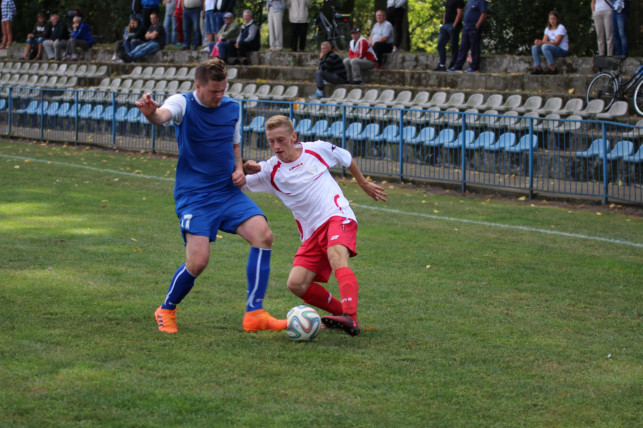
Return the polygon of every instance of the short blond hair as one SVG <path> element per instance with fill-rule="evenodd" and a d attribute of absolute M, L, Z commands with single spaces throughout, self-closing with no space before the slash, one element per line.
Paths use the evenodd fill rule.
<path fill-rule="evenodd" d="M 292 122 L 288 117 L 281 115 L 275 115 L 268 119 L 265 123 L 265 127 L 266 131 L 272 130 L 277 128 L 282 127 L 286 128 L 287 132 L 290 133 L 294 132 L 294 126 Z"/>

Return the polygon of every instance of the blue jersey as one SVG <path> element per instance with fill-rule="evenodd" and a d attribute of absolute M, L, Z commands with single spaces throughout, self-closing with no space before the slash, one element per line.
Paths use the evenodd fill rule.
<path fill-rule="evenodd" d="M 235 170 L 233 147 L 233 140 L 236 126 L 239 119 L 239 106 L 237 102 L 228 97 L 223 97 L 219 106 L 215 108 L 207 108 L 198 103 L 193 93 L 180 94 L 186 99 L 186 110 L 180 125 L 174 124 L 175 128 L 179 151 L 174 194 L 176 201 L 185 196 L 206 193 L 216 193 L 224 197 L 239 190 L 232 182 L 232 174 Z"/>

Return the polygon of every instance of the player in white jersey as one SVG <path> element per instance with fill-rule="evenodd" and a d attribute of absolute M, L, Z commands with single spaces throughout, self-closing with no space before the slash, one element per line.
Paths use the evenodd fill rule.
<path fill-rule="evenodd" d="M 298 143 L 292 122 L 286 116 L 274 116 L 265 123 L 267 139 L 275 156 L 263 162 L 247 161 L 244 165 L 244 171 L 247 175 L 244 190 L 255 192 L 268 192 L 277 195 L 292 212 L 300 232 L 302 244 L 296 254 L 287 283 L 289 290 L 309 304 L 332 314 L 321 318 L 327 328 L 340 328 L 354 337 L 361 331 L 357 320 L 358 282 L 348 263 L 350 258 L 356 255 L 357 224 L 355 214 L 328 169 L 339 164 L 347 168 L 364 191 L 375 200 L 386 200 L 386 195 L 380 186 L 365 179 L 349 152 L 328 142 L 320 141 Z M 327 283 L 332 270 L 337 278 L 341 302 L 319 283 Z"/>

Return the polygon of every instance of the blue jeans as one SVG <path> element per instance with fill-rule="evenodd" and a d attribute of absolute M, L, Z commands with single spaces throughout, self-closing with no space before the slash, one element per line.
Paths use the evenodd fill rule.
<path fill-rule="evenodd" d="M 437 49 L 439 54 L 439 64 L 451 68 L 455 63 L 457 58 L 459 46 L 459 37 L 461 29 L 461 26 L 455 27 L 451 24 L 443 24 L 440 28 L 440 30 Z M 446 61 L 447 54 L 446 51 L 446 45 L 450 42 L 451 44 L 451 51 L 452 53 L 449 65 L 447 66 Z"/>
<path fill-rule="evenodd" d="M 28 38 L 26 41 L 26 43 L 36 46 L 44 41 L 45 39 L 44 37 L 41 37 L 37 38 Z"/>
<path fill-rule="evenodd" d="M 628 41 L 627 34 L 626 30 L 629 13 L 625 10 L 621 13 L 612 12 L 612 22 L 613 38 L 615 51 L 615 55 L 619 55 L 628 56 Z"/>
<path fill-rule="evenodd" d="M 216 12 L 214 13 L 215 23 L 215 33 L 218 33 L 223 26 L 225 25 L 224 16 L 225 12 Z"/>
<path fill-rule="evenodd" d="M 568 55 L 568 51 L 564 50 L 558 46 L 549 44 L 539 46 L 535 45 L 532 46 L 532 54 L 534 61 L 535 68 L 541 66 L 540 56 L 541 54 L 545 57 L 546 61 L 549 66 L 555 66 L 555 57 L 564 57 Z"/>
<path fill-rule="evenodd" d="M 171 44 L 175 44 L 177 40 L 176 21 L 174 14 L 166 15 L 164 21 L 164 26 L 166 34 L 166 45 Z"/>
<path fill-rule="evenodd" d="M 138 46 L 132 50 L 129 56 L 134 60 L 144 57 L 144 56 L 152 54 L 160 50 L 161 48 L 160 44 L 155 41 L 151 40 Z"/>
<path fill-rule="evenodd" d="M 124 40 L 123 43 L 123 47 L 127 55 L 131 55 L 131 52 L 138 46 L 144 42 L 141 40 Z"/>
<path fill-rule="evenodd" d="M 185 44 L 186 47 L 190 47 L 191 41 L 195 51 L 200 45 L 200 20 L 201 8 L 197 7 L 198 8 L 187 8 L 183 10 L 183 29 Z"/>
<path fill-rule="evenodd" d="M 217 46 L 219 50 L 219 55 L 218 57 L 223 60 L 227 63 L 228 62 L 228 58 L 230 47 L 230 42 L 226 41 L 222 41 L 220 42 L 211 42 L 209 46 L 209 48 L 210 52 L 211 52 L 214 45 L 216 43 Z"/>

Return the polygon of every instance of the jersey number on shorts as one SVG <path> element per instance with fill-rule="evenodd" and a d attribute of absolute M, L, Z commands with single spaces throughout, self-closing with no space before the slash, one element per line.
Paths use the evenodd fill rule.
<path fill-rule="evenodd" d="M 190 226 L 190 222 L 193 216 L 192 214 L 184 214 L 181 220 L 181 228 L 187 230 L 189 230 Z"/>

